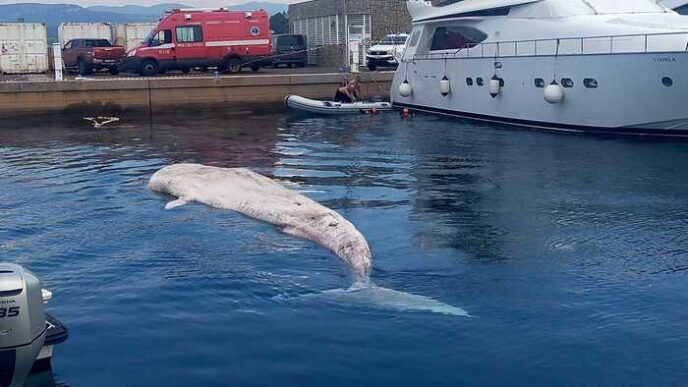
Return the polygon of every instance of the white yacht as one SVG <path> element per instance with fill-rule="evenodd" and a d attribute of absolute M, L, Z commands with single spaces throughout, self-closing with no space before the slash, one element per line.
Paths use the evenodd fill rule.
<path fill-rule="evenodd" d="M 442 7 L 434 7 L 425 2 L 412 0 L 407 3 L 413 19 L 413 28 L 392 86 L 392 101 L 396 106 L 449 115 L 535 128 L 610 133 L 637 133 L 663 135 L 688 136 L 688 18 L 650 0 L 467 0 Z"/>

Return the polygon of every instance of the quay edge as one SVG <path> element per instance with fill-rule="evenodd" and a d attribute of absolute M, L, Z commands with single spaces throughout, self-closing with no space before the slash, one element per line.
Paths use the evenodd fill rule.
<path fill-rule="evenodd" d="M 186 109 L 198 106 L 218 106 L 230 110 L 259 111 L 280 109 L 286 94 L 296 94 L 316 99 L 331 99 L 342 79 L 341 73 L 309 73 L 300 74 L 182 77 L 132 78 L 92 78 L 84 80 L 25 82 L 10 82 L 0 83 L 0 118 L 34 116 L 38 114 L 73 113 L 94 114 L 123 111 L 153 112 L 157 109 Z M 371 73 L 360 73 L 363 83 L 363 93 L 368 96 L 382 95 L 387 99 L 394 72 L 375 72 Z"/>

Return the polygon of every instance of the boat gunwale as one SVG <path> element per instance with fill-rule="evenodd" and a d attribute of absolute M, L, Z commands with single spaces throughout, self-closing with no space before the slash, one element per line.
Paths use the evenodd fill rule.
<path fill-rule="evenodd" d="M 688 30 L 680 32 L 671 32 L 636 34 L 600 35 L 557 38 L 530 39 L 483 42 L 471 47 L 467 45 L 453 52 L 449 50 L 435 50 L 440 52 L 415 53 L 412 59 L 425 59 L 422 57 L 433 57 L 437 56 L 441 59 L 498 58 L 511 57 L 535 57 L 558 56 L 577 56 L 600 55 L 631 54 L 651 54 L 684 53 L 688 52 Z M 652 37 L 675 37 L 677 36 L 685 36 L 687 42 L 682 50 L 664 50 L 656 51 L 648 50 L 649 40 Z M 637 37 L 644 37 L 644 50 L 617 51 L 614 50 L 614 39 L 635 38 Z M 598 41 L 602 39 L 609 40 L 609 51 L 601 52 L 584 52 L 586 40 L 594 40 Z M 581 53 L 568 53 L 562 54 L 558 53 L 561 42 L 580 41 Z M 546 54 L 538 54 L 537 51 L 538 42 L 555 43 L 557 52 L 553 53 L 548 51 Z M 530 43 L 534 44 L 534 54 L 518 55 L 518 49 L 519 44 L 528 44 Z M 508 46 L 514 46 L 513 54 L 500 54 L 500 46 Z M 478 46 L 481 53 L 471 56 L 471 50 L 475 50 Z M 485 53 L 485 47 L 492 47 L 494 52 Z M 462 52 L 466 53 L 462 56 L 457 55 Z M 407 61 L 410 59 L 402 59 L 402 61 Z"/>
<path fill-rule="evenodd" d="M 553 132 L 622 136 L 645 137 L 668 138 L 688 140 L 688 131 L 684 131 L 668 129 L 643 129 L 631 127 L 601 127 L 566 124 L 560 124 L 541 121 L 536 121 L 496 116 L 437 108 L 395 101 L 393 105 L 400 108 L 408 108 L 416 111 L 482 122 L 494 123 L 519 128 L 523 128 Z"/>

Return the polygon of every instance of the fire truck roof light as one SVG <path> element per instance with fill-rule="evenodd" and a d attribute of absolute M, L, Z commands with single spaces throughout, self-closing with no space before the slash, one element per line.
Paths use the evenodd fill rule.
<path fill-rule="evenodd" d="M 182 12 L 186 13 L 193 12 L 217 12 L 228 11 L 228 9 L 224 8 L 186 8 L 182 9 L 174 9 L 173 12 Z"/>

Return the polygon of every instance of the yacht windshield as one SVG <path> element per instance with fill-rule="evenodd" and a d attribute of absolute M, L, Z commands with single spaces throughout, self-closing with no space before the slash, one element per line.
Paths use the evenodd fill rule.
<path fill-rule="evenodd" d="M 430 49 L 432 51 L 453 49 L 454 50 L 460 50 L 466 48 L 472 48 L 486 39 L 487 35 L 481 31 L 471 27 L 463 26 L 442 26 L 436 28 L 432 38 Z"/>
<path fill-rule="evenodd" d="M 610 14 L 633 13 L 647 13 L 664 12 L 663 8 L 654 2 L 649 0 L 586 0 L 585 2 L 599 14 Z"/>

